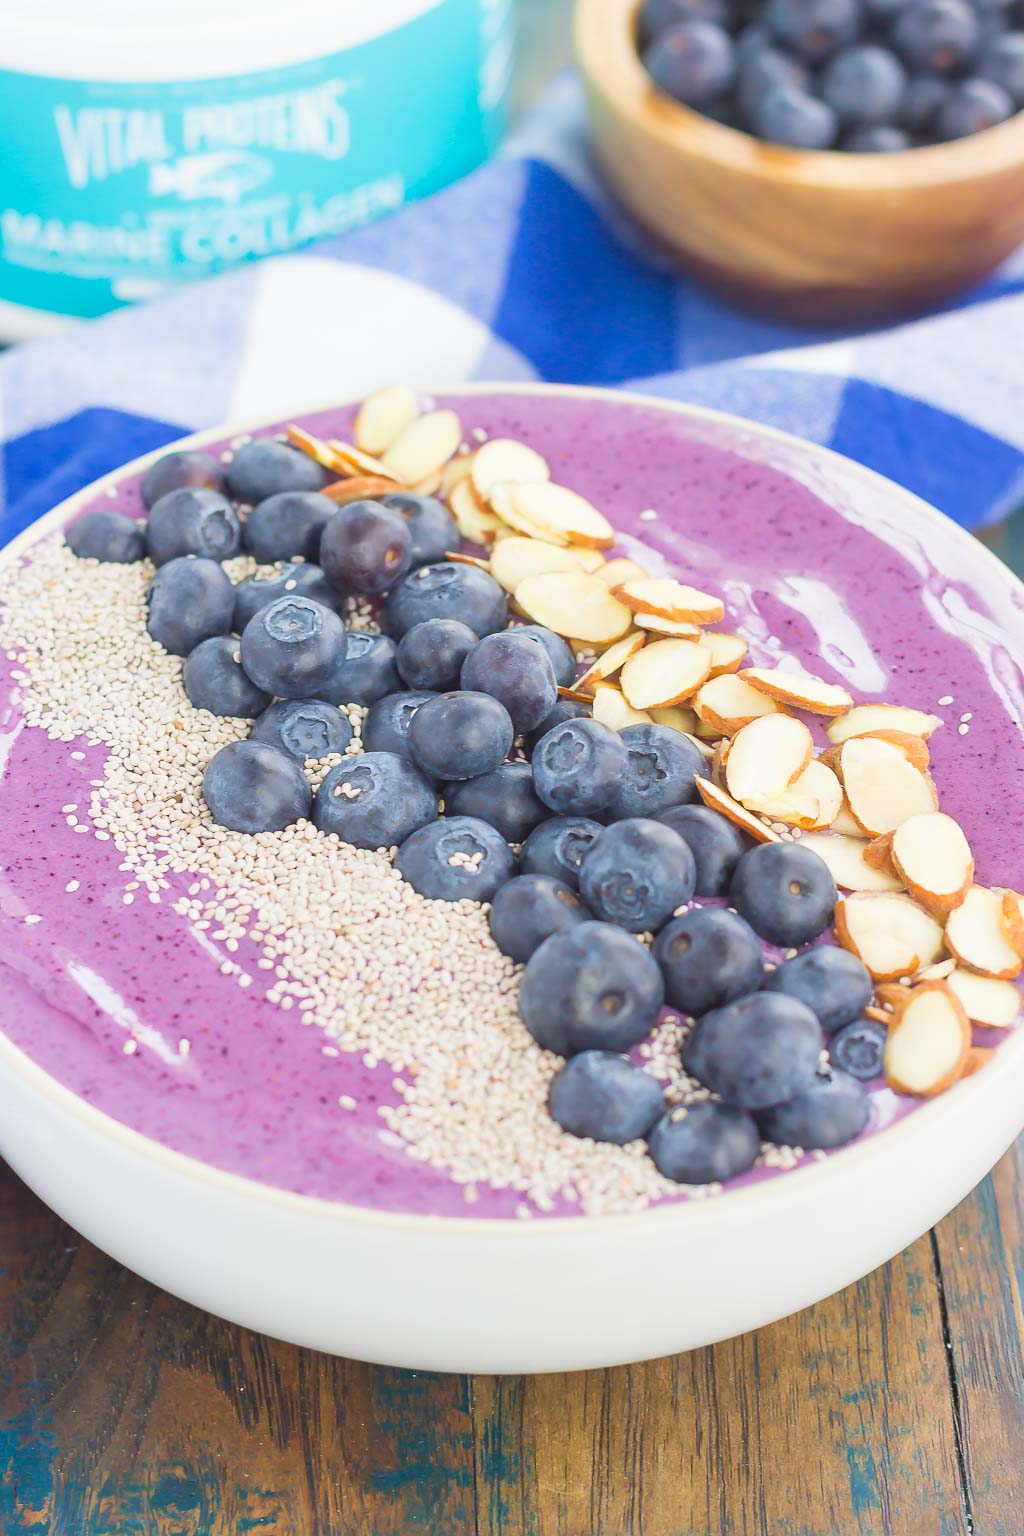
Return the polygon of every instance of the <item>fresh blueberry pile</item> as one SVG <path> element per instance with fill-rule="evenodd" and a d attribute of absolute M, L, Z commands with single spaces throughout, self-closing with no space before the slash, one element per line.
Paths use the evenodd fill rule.
<path fill-rule="evenodd" d="M 305 819 L 356 848 L 391 851 L 402 878 L 429 900 L 486 902 L 497 948 L 522 966 L 521 1018 L 538 1045 L 567 1059 L 550 1084 L 549 1112 L 569 1134 L 620 1144 L 646 1137 L 653 1162 L 668 1178 L 692 1184 L 725 1180 L 751 1167 L 765 1139 L 813 1149 L 838 1145 L 860 1133 L 869 1113 L 864 1083 L 880 1073 L 881 1031 L 865 1013 L 873 991 L 865 965 L 845 950 L 815 944 L 832 924 L 837 888 L 823 859 L 794 842 L 756 843 L 700 800 L 696 783 L 708 770 L 696 741 L 665 724 L 641 724 L 614 731 L 558 692 L 576 679 L 576 659 L 566 641 L 542 626 L 511 624 L 505 591 L 478 563 L 444 558 L 459 551 L 459 530 L 440 501 L 412 493 L 335 505 L 317 463 L 286 443 L 267 439 L 241 448 L 227 473 L 201 452 L 171 453 L 150 468 L 143 485 L 147 524 L 106 512 L 82 517 L 67 535 L 75 554 L 107 561 L 153 560 L 147 627 L 152 637 L 183 662 L 183 686 L 193 705 L 212 714 L 252 720 L 250 736 L 219 749 L 204 771 L 203 792 L 214 822 L 240 833 L 270 833 Z M 681 1064 L 707 1096 L 670 1107 L 658 1083 L 627 1055 L 650 1035 L 666 1003 L 691 1021 Z M 280 575 L 232 584 L 221 562 L 241 552 L 283 565 Z M 382 634 L 348 630 L 343 616 L 351 596 L 378 601 Z M 304 764 L 339 755 L 313 793 Z M 765 963 L 765 944 L 801 952 L 776 967 Z M 346 707 L 365 706 L 360 752 Z"/>
<path fill-rule="evenodd" d="M 644 0 L 639 12 L 638 41 L 645 68 L 660 91 L 714 119 L 764 140 L 800 149 L 885 153 L 966 137 L 1004 121 L 1024 107 L 1024 7 L 1019 0 Z"/>

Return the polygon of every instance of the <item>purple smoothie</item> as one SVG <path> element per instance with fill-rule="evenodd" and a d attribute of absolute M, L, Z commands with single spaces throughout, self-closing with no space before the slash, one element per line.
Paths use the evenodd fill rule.
<path fill-rule="evenodd" d="M 670 571 L 725 597 L 727 629 L 739 628 L 750 643 L 752 664 L 796 664 L 849 687 L 859 702 L 890 701 L 935 712 L 947 722 L 930 743 L 943 808 L 962 824 L 974 848 L 980 883 L 1021 887 L 1024 843 L 1018 811 L 1024 779 L 1024 683 L 1016 657 L 1024 656 L 1022 590 L 985 555 L 876 482 L 815 464 L 810 453 L 757 432 L 693 420 L 656 406 L 588 396 L 538 397 L 497 392 L 443 400 L 460 411 L 465 429 L 525 439 L 549 459 L 555 478 L 593 500 L 623 533 L 619 552 L 641 556 L 655 575 Z M 4 968 L 6 1036 L 85 1101 L 155 1140 L 220 1168 L 289 1190 L 383 1210 L 458 1216 L 513 1217 L 520 1196 L 481 1187 L 473 1206 L 446 1175 L 412 1159 L 377 1117 L 377 1105 L 397 1102 L 387 1064 L 367 1069 L 360 1055 L 324 1055 L 325 1036 L 220 973 L 221 953 L 170 908 L 190 883 L 183 877 L 161 903 L 124 905 L 119 852 L 66 826 L 62 805 L 86 803 L 106 749 L 51 742 L 42 731 L 21 728 L 17 685 L 5 660 L 0 678 L 0 762 L 3 766 L 0 961 Z M 143 515 L 136 474 L 86 505 Z M 873 1131 L 916 1108 L 882 1087 L 874 1092 Z M 342 408 L 302 418 L 320 436 L 348 436 L 352 412 Z M 357 1101 L 355 1112 L 338 1109 L 343 1093 Z M 969 732 L 959 735 L 957 723 L 969 711 Z M 777 1174 L 758 1169 L 737 1183 Z"/>

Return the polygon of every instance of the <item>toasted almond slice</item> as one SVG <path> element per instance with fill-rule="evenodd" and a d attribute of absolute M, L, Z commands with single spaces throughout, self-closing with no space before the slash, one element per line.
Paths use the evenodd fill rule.
<path fill-rule="evenodd" d="M 912 896 L 933 911 L 950 912 L 962 903 L 973 881 L 974 862 L 966 836 L 954 819 L 938 810 L 907 818 L 893 833 L 891 848 L 892 864 Z"/>
<path fill-rule="evenodd" d="M 711 678 L 736 672 L 747 652 L 747 643 L 738 635 L 720 631 L 705 631 L 702 635 L 702 643 L 711 651 L 712 659 Z"/>
<path fill-rule="evenodd" d="M 404 429 L 382 453 L 382 460 L 392 474 L 410 484 L 442 470 L 458 449 L 462 438 L 462 427 L 458 416 L 454 411 L 445 409 L 431 412 L 420 416 Z"/>
<path fill-rule="evenodd" d="M 871 1005 L 867 1005 L 864 1009 L 864 1016 L 883 1025 L 885 1028 L 889 1028 L 893 1023 L 894 1017 L 891 1011 L 883 1008 Z"/>
<path fill-rule="evenodd" d="M 546 460 L 534 449 L 514 439 L 496 438 L 487 442 L 475 452 L 472 476 L 475 487 L 484 500 L 489 500 L 493 488 L 500 483 L 541 482 L 550 480 L 550 470 Z"/>
<path fill-rule="evenodd" d="M 997 1028 L 1009 1028 L 1015 1023 L 1021 1011 L 1021 993 L 1011 980 L 980 976 L 958 966 L 949 976 L 947 983 L 960 1000 L 970 1020 L 981 1026 Z"/>
<path fill-rule="evenodd" d="M 405 385 L 392 385 L 375 391 L 364 400 L 356 416 L 353 431 L 354 442 L 362 451 L 379 456 L 384 453 L 415 420 L 419 413 L 417 398 L 413 391 Z"/>
<path fill-rule="evenodd" d="M 694 733 L 698 738 L 707 742 L 718 742 L 721 738 L 722 734 L 720 730 L 711 725 L 700 721 L 698 716 L 697 724 L 694 728 Z"/>
<path fill-rule="evenodd" d="M 740 674 L 752 687 L 783 703 L 812 713 L 831 716 L 841 714 L 852 707 L 853 699 L 846 689 L 810 675 L 805 675 L 780 669 L 762 668 L 747 668 Z"/>
<path fill-rule="evenodd" d="M 567 687 L 563 685 L 557 685 L 557 693 L 559 697 L 588 706 L 593 706 L 593 694 L 574 687 Z"/>
<path fill-rule="evenodd" d="M 517 606 L 532 619 L 560 635 L 594 644 L 608 644 L 622 637 L 632 627 L 632 616 L 629 610 L 615 598 L 597 576 L 578 570 L 561 572 L 544 572 L 527 578 L 518 585 L 514 593 Z"/>
<path fill-rule="evenodd" d="M 863 733 L 874 738 L 885 741 L 898 748 L 912 765 L 920 771 L 927 771 L 930 761 L 930 753 L 926 740 L 922 737 L 907 732 L 884 729 Z"/>
<path fill-rule="evenodd" d="M 924 967 L 915 973 L 915 981 L 922 982 L 928 980 L 946 980 L 956 968 L 956 961 L 952 957 L 948 957 L 931 965 Z"/>
<path fill-rule="evenodd" d="M 491 575 L 508 591 L 514 593 L 517 586 L 529 576 L 552 571 L 567 571 L 587 569 L 580 557 L 581 551 L 574 548 L 564 548 L 536 539 L 519 535 L 514 535 L 494 544 L 491 559 Z M 492 518 L 493 514 L 487 512 L 487 517 Z M 470 494 L 476 495 L 469 486 Z"/>
<path fill-rule="evenodd" d="M 620 681 L 622 692 L 635 709 L 665 708 L 690 698 L 707 676 L 710 665 L 710 655 L 696 642 L 684 639 L 663 639 L 650 643 L 628 660 L 622 670 Z"/>
<path fill-rule="evenodd" d="M 722 734 L 733 735 L 754 719 L 778 713 L 780 708 L 774 700 L 758 692 L 741 678 L 724 672 L 717 677 L 712 676 L 702 686 L 692 702 L 700 720 Z"/>
<path fill-rule="evenodd" d="M 469 478 L 464 478 L 454 486 L 449 497 L 449 507 L 461 536 L 473 544 L 486 545 L 493 543 L 496 532 L 501 526 L 500 521 L 479 498 Z"/>
<path fill-rule="evenodd" d="M 335 457 L 340 472 L 348 476 L 365 475 L 373 475 L 388 478 L 391 472 L 382 460 L 359 449 L 353 445 L 337 439 L 330 439 L 326 446 Z"/>
<path fill-rule="evenodd" d="M 759 842 L 781 842 L 780 835 L 749 812 L 724 789 L 709 779 L 698 777 L 695 781 L 698 792 L 705 805 L 723 815 L 736 826 Z"/>
<path fill-rule="evenodd" d="M 864 860 L 871 868 L 895 874 L 892 862 L 892 849 L 893 833 L 889 832 L 868 842 L 864 850 Z"/>
<path fill-rule="evenodd" d="M 962 1004 L 945 983 L 928 982 L 915 987 L 890 1029 L 884 1049 L 884 1071 L 887 1082 L 896 1091 L 929 1098 L 944 1090 L 958 1078 L 971 1045 L 970 1025 Z"/>
<path fill-rule="evenodd" d="M 490 569 L 489 562 L 484 559 L 459 552 L 449 552 L 444 555 L 445 560 L 452 563 L 461 563 L 474 566 L 489 573 Z"/>
<path fill-rule="evenodd" d="M 487 499 L 487 503 L 503 523 L 518 534 L 558 546 L 569 546 L 569 536 L 559 529 L 538 520 L 519 510 L 516 494 L 518 487 L 515 482 L 500 482 L 493 486 Z"/>
<path fill-rule="evenodd" d="M 296 424 L 289 424 L 286 430 L 289 441 L 312 458 L 323 467 L 335 473 L 348 473 L 331 444 L 320 439 Z"/>
<path fill-rule="evenodd" d="M 927 738 L 943 723 L 939 717 L 911 708 L 886 704 L 870 704 L 856 706 L 830 723 L 827 729 L 828 738 L 835 744 L 840 744 L 850 738 L 870 734 L 880 730 L 893 730 Z"/>
<path fill-rule="evenodd" d="M 632 656 L 636 654 L 644 645 L 645 637 L 641 631 L 633 631 L 607 648 L 602 654 L 576 681 L 575 688 L 581 693 L 585 694 L 592 690 L 596 684 L 614 676 Z"/>
<path fill-rule="evenodd" d="M 701 754 L 705 761 L 710 762 L 715 752 L 709 743 L 700 739 L 695 735 L 684 732 L 684 733 Z"/>
<path fill-rule="evenodd" d="M 873 737 L 856 737 L 843 742 L 839 761 L 840 772 L 850 810 L 865 832 L 876 837 L 895 829 L 912 816 L 937 810 L 938 800 L 933 782 L 928 775 L 913 767 L 897 747 Z"/>
<path fill-rule="evenodd" d="M 905 894 L 885 891 L 864 891 L 854 893 L 838 903 L 835 910 L 835 932 L 840 944 L 859 957 L 877 981 L 887 981 L 910 975 L 938 959 L 943 947 L 943 929 L 934 918 Z"/>
<path fill-rule="evenodd" d="M 690 707 L 683 704 L 650 710 L 653 722 L 692 736 L 698 723 L 695 711 Z"/>
<path fill-rule="evenodd" d="M 702 639 L 704 633 L 698 625 L 684 621 L 666 619 L 658 615 L 636 612 L 634 618 L 638 627 L 661 635 L 679 638 Z"/>
<path fill-rule="evenodd" d="M 473 462 L 475 455 L 471 452 L 461 452 L 449 461 L 442 471 L 442 482 L 440 488 L 440 494 L 447 499 L 455 485 L 471 476 Z"/>
<path fill-rule="evenodd" d="M 1001 912 L 1004 930 L 1009 941 L 1018 954 L 1024 956 L 1024 912 L 1021 895 L 1011 890 L 1002 890 L 1001 895 Z"/>
<path fill-rule="evenodd" d="M 631 706 L 617 687 L 607 683 L 600 683 L 595 686 L 593 701 L 593 719 L 616 731 L 620 731 L 632 725 L 651 723 L 651 717 L 647 712 L 635 709 Z"/>
<path fill-rule="evenodd" d="M 729 748 L 731 744 L 730 740 L 726 738 L 718 743 L 712 752 L 711 763 L 711 776 L 713 783 L 725 790 L 725 771 Z"/>
<path fill-rule="evenodd" d="M 850 891 L 899 891 L 902 883 L 891 873 L 871 868 L 864 859 L 865 843 L 861 840 L 831 833 L 811 832 L 800 839 L 800 846 L 818 854 L 829 868 L 837 885 L 842 889 Z"/>
<path fill-rule="evenodd" d="M 959 1075 L 961 1080 L 973 1075 L 992 1060 L 996 1054 L 995 1049 L 971 1045 L 967 1053 Z"/>
<path fill-rule="evenodd" d="M 669 578 L 630 579 L 615 589 L 617 595 L 634 611 L 653 614 L 666 619 L 702 623 L 716 623 L 724 617 L 724 605 L 721 599 Z"/>
<path fill-rule="evenodd" d="M 648 574 L 641 565 L 629 558 L 619 557 L 608 561 L 601 570 L 601 579 L 612 589 L 632 580 L 647 579 Z"/>
<path fill-rule="evenodd" d="M 438 470 L 412 483 L 409 488 L 413 493 L 426 497 L 433 497 L 440 491 L 443 479 L 443 470 Z"/>
<path fill-rule="evenodd" d="M 863 830 L 855 820 L 850 812 L 844 796 L 844 801 L 838 813 L 831 826 L 832 832 L 856 839 L 864 839 Z M 833 764 L 826 762 L 826 766 L 832 767 L 833 771 L 837 771 Z M 827 754 L 822 754 L 819 760 L 824 762 Z"/>
<path fill-rule="evenodd" d="M 615 531 L 608 519 L 582 496 L 566 487 L 543 481 L 492 487 L 491 500 L 495 511 L 514 526 L 521 526 L 524 522 L 532 526 L 539 536 L 560 544 L 571 543 L 598 550 L 610 547 L 615 541 Z M 515 515 L 510 517 L 505 509 L 510 503 Z M 499 504 L 499 489 L 504 493 Z"/>
<path fill-rule="evenodd" d="M 400 491 L 404 488 L 398 481 L 375 476 L 359 476 L 336 481 L 324 487 L 321 493 L 339 505 L 345 505 L 361 500 L 373 500 Z"/>
<path fill-rule="evenodd" d="M 840 809 L 843 795 L 842 788 L 835 774 L 813 757 L 782 794 L 764 802 L 749 802 L 749 808 L 772 819 L 809 831 L 821 831 L 829 827 Z"/>
<path fill-rule="evenodd" d="M 1001 979 L 1010 979 L 1019 974 L 1024 961 L 1010 942 L 1002 918 L 1002 892 L 975 885 L 970 888 L 962 904 L 951 913 L 947 922 L 946 939 L 949 950 L 961 964 L 981 975 Z"/>
<path fill-rule="evenodd" d="M 911 996 L 912 990 L 910 985 L 898 982 L 880 982 L 876 985 L 875 992 L 876 997 L 880 1003 L 891 1011 L 899 1012 Z"/>
<path fill-rule="evenodd" d="M 752 802 L 761 803 L 779 798 L 807 765 L 814 749 L 810 731 L 803 722 L 784 714 L 763 716 L 745 726 L 733 737 L 727 764 L 727 786 L 731 795 L 745 805 Z"/>

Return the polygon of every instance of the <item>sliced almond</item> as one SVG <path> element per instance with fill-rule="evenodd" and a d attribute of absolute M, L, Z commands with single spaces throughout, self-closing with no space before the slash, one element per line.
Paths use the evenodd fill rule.
<path fill-rule="evenodd" d="M 633 611 L 648 613 L 670 620 L 704 623 L 716 623 L 724 617 L 724 605 L 721 599 L 669 578 L 630 579 L 614 591 Z"/>
<path fill-rule="evenodd" d="M 295 446 L 312 458 L 323 467 L 335 473 L 347 473 L 331 444 L 320 439 L 296 424 L 289 424 L 286 430 L 289 441 Z"/>
<path fill-rule="evenodd" d="M 384 453 L 415 420 L 419 413 L 417 398 L 411 389 L 403 385 L 393 385 L 377 390 L 364 400 L 356 416 L 353 431 L 356 446 L 367 453 L 379 456 Z"/>
<path fill-rule="evenodd" d="M 930 761 L 930 752 L 926 741 L 923 737 L 900 731 L 884 729 L 863 733 L 874 738 L 885 741 L 898 748 L 912 765 L 920 771 L 927 771 Z"/>
<path fill-rule="evenodd" d="M 832 744 L 840 744 L 850 738 L 887 730 L 901 732 L 927 738 L 943 723 L 939 717 L 911 708 L 886 704 L 871 704 L 856 706 L 830 723 L 826 730 Z"/>
<path fill-rule="evenodd" d="M 725 771 L 729 748 L 731 743 L 727 738 L 718 743 L 712 752 L 711 763 L 711 777 L 713 782 L 721 788 L 725 789 Z"/>
<path fill-rule="evenodd" d="M 968 1050 L 961 1069 L 960 1078 L 962 1080 L 972 1075 L 990 1062 L 997 1053 L 994 1049 L 972 1045 Z"/>
<path fill-rule="evenodd" d="M 872 1005 L 867 1005 L 864 1009 L 864 1013 L 865 1017 L 881 1024 L 886 1028 L 890 1027 L 893 1022 L 893 1015 L 891 1011 L 883 1008 Z"/>
<path fill-rule="evenodd" d="M 928 982 L 915 987 L 890 1029 L 885 1045 L 883 1061 L 886 1080 L 895 1091 L 929 1098 L 957 1081 L 971 1044 L 970 1025 L 962 1004 L 945 983 Z"/>
<path fill-rule="evenodd" d="M 685 734 L 693 735 L 697 721 L 697 717 L 694 711 L 690 706 L 682 705 L 676 705 L 663 708 L 655 709 L 650 712 L 655 723 L 677 730 Z"/>
<path fill-rule="evenodd" d="M 619 557 L 606 562 L 601 571 L 601 579 L 612 589 L 629 581 L 637 579 L 647 579 L 648 573 L 635 560 Z"/>
<path fill-rule="evenodd" d="M 733 737 L 727 764 L 727 786 L 730 793 L 743 804 L 768 802 L 781 796 L 810 760 L 813 749 L 811 733 L 803 722 L 783 714 L 763 716 L 745 726 Z"/>
<path fill-rule="evenodd" d="M 439 470 L 411 483 L 409 488 L 413 493 L 426 497 L 433 497 L 440 491 L 443 479 L 443 471 Z"/>
<path fill-rule="evenodd" d="M 448 502 L 451 513 L 461 536 L 472 544 L 485 545 L 493 543 L 497 531 L 501 526 L 500 521 L 481 500 L 477 494 L 470 479 L 465 477 L 452 488 Z"/>
<path fill-rule="evenodd" d="M 717 729 L 713 726 L 700 721 L 698 716 L 697 724 L 694 728 L 694 733 L 698 738 L 707 742 L 716 742 L 720 740 L 722 735 L 721 731 Z"/>
<path fill-rule="evenodd" d="M 909 893 L 932 911 L 949 912 L 961 904 L 971 886 L 975 864 L 967 839 L 957 822 L 942 812 L 934 811 L 906 819 L 893 833 L 891 855 L 893 867 L 903 880 Z"/>
<path fill-rule="evenodd" d="M 851 708 L 854 701 L 846 689 L 813 676 L 796 673 L 781 669 L 759 668 L 747 668 L 740 674 L 754 688 L 787 705 L 813 713 L 830 716 L 839 715 Z"/>
<path fill-rule="evenodd" d="M 932 916 L 905 894 L 885 891 L 863 891 L 853 893 L 837 904 L 835 911 L 835 933 L 840 944 L 859 957 L 877 981 L 886 981 L 912 975 L 922 967 L 937 960 L 943 948 L 943 929 Z"/>
<path fill-rule="evenodd" d="M 969 889 L 963 902 L 949 917 L 946 930 L 946 940 L 949 950 L 961 964 L 981 975 L 1001 979 L 1010 979 L 1019 974 L 1024 961 L 1008 938 L 1002 915 L 1002 892 L 975 885 Z"/>
<path fill-rule="evenodd" d="M 910 985 L 897 982 L 879 982 L 875 988 L 876 997 L 881 1004 L 892 1012 L 901 1010 L 905 1003 L 910 998 L 912 990 Z"/>
<path fill-rule="evenodd" d="M 557 544 L 576 544 L 595 549 L 609 548 L 615 541 L 615 532 L 609 521 L 583 497 L 568 488 L 545 481 L 533 482 L 500 482 L 491 487 L 489 499 L 494 511 L 511 526 Z"/>
<path fill-rule="evenodd" d="M 515 600 L 518 608 L 536 622 L 550 628 L 557 634 L 593 644 L 608 644 L 620 638 L 632 628 L 631 611 L 618 601 L 598 577 L 580 570 L 560 572 L 544 572 L 525 579 L 515 589 Z"/>
<path fill-rule="evenodd" d="M 588 706 L 593 706 L 593 694 L 573 687 L 567 687 L 563 685 L 557 685 L 557 692 L 559 697 Z"/>
<path fill-rule="evenodd" d="M 632 656 L 636 654 L 644 645 L 645 637 L 642 632 L 634 631 L 607 648 L 602 654 L 576 681 L 575 688 L 581 693 L 585 694 L 592 690 L 596 684 L 614 676 Z"/>
<path fill-rule="evenodd" d="M 712 727 L 722 734 L 733 735 L 754 719 L 778 713 L 780 708 L 774 700 L 757 691 L 741 678 L 727 672 L 715 677 L 711 677 L 702 686 L 693 701 L 693 706 L 702 722 Z"/>
<path fill-rule="evenodd" d="M 628 660 L 622 670 L 620 681 L 622 692 L 634 708 L 644 710 L 667 707 L 690 698 L 707 676 L 710 666 L 710 655 L 696 642 L 684 639 L 662 639 L 650 643 Z"/>
<path fill-rule="evenodd" d="M 710 650 L 712 658 L 711 678 L 737 671 L 748 650 L 747 643 L 738 635 L 720 631 L 705 631 L 702 636 L 702 643 Z"/>
<path fill-rule="evenodd" d="M 864 839 L 863 830 L 855 820 L 850 812 L 844 796 L 844 802 L 831 826 L 832 832 L 856 839 Z M 826 766 L 832 767 L 834 772 L 838 771 L 832 763 L 826 763 Z M 818 760 L 825 761 L 825 754 Z"/>
<path fill-rule="evenodd" d="M 514 535 L 494 544 L 490 563 L 492 576 L 508 591 L 514 593 L 518 585 L 530 576 L 553 571 L 567 571 L 587 569 L 577 549 L 558 546 L 528 537 Z M 470 494 L 476 495 L 469 486 Z"/>
<path fill-rule="evenodd" d="M 352 476 L 359 475 L 372 475 L 388 477 L 390 472 L 387 465 L 379 458 L 363 451 L 353 445 L 340 440 L 330 439 L 327 446 L 334 456 L 341 473 Z"/>
<path fill-rule="evenodd" d="M 1024 912 L 1021 895 L 1011 890 L 1002 890 L 1001 895 L 1001 912 L 1004 930 L 1009 941 L 1018 954 L 1024 956 Z"/>
<path fill-rule="evenodd" d="M 839 761 L 840 773 L 850 811 L 866 833 L 876 837 L 895 829 L 912 816 L 937 810 L 938 800 L 933 782 L 928 775 L 913 767 L 898 748 L 877 738 L 860 736 L 843 742 Z"/>
<path fill-rule="evenodd" d="M 462 439 L 462 427 L 458 416 L 454 411 L 446 409 L 430 412 L 417 418 L 400 433 L 382 453 L 382 460 L 393 475 L 409 484 L 419 481 L 431 474 L 440 472 L 457 451 Z"/>
<path fill-rule="evenodd" d="M 658 615 L 636 612 L 633 616 L 638 627 L 662 635 L 680 638 L 702 639 L 704 633 L 698 624 L 664 618 Z"/>
<path fill-rule="evenodd" d="M 843 791 L 836 775 L 813 757 L 782 794 L 764 802 L 749 802 L 751 809 L 776 821 L 810 831 L 821 831 L 829 827 L 837 814 L 842 803 Z"/>
<path fill-rule="evenodd" d="M 952 957 L 948 957 L 931 965 L 924 967 L 915 973 L 915 980 L 919 982 L 930 980 L 946 980 L 956 968 L 956 961 Z"/>
<path fill-rule="evenodd" d="M 593 719 L 618 732 L 632 725 L 651 723 L 651 716 L 646 712 L 632 708 L 619 689 L 608 683 L 599 683 L 595 688 L 593 698 Z"/>
<path fill-rule="evenodd" d="M 749 812 L 724 789 L 710 780 L 698 777 L 695 781 L 698 792 L 704 804 L 723 815 L 736 826 L 759 842 L 765 843 L 781 841 L 780 835 Z"/>
<path fill-rule="evenodd" d="M 447 498 L 456 485 L 471 475 L 474 457 L 474 453 L 466 452 L 459 454 L 448 462 L 442 472 L 442 482 L 440 488 L 441 495 Z"/>
<path fill-rule="evenodd" d="M 981 976 L 957 966 L 949 976 L 947 983 L 960 1000 L 970 1020 L 981 1026 L 996 1028 L 1009 1028 L 1015 1023 L 1021 1011 L 1021 994 L 1012 981 Z"/>
<path fill-rule="evenodd" d="M 444 559 L 452 563 L 461 563 L 470 565 L 489 573 L 491 569 L 487 560 L 457 552 L 446 552 Z"/>
<path fill-rule="evenodd" d="M 495 438 L 487 442 L 475 452 L 472 476 L 476 490 L 485 500 L 489 499 L 493 488 L 500 483 L 539 482 L 550 480 L 550 470 L 546 460 L 533 448 L 513 439 Z"/>
<path fill-rule="evenodd" d="M 339 480 L 324 487 L 322 493 L 338 505 L 345 505 L 361 500 L 375 500 L 403 489 L 403 485 L 396 480 L 373 476 L 359 476 Z"/>
<path fill-rule="evenodd" d="M 865 845 L 864 852 L 865 863 L 875 870 L 896 874 L 892 862 L 892 843 L 894 834 L 890 832 L 872 840 Z"/>
<path fill-rule="evenodd" d="M 864 852 L 867 845 L 861 840 L 831 833 L 819 833 L 811 832 L 800 839 L 800 846 L 818 854 L 828 867 L 838 887 L 850 891 L 900 891 L 901 883 L 896 876 L 886 871 L 872 868 L 865 860 Z"/>

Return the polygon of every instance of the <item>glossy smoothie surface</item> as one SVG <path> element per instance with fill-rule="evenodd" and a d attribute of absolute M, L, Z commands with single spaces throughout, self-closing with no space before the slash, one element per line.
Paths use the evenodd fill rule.
<path fill-rule="evenodd" d="M 642 557 L 654 575 L 672 572 L 725 598 L 725 628 L 745 634 L 754 664 L 800 666 L 849 687 L 858 702 L 896 702 L 935 712 L 946 722 L 930 743 L 942 807 L 962 824 L 974 848 L 979 883 L 1020 887 L 1024 872 L 1020 806 L 1024 800 L 1024 680 L 1024 612 L 1020 588 L 981 551 L 894 490 L 783 440 L 623 399 L 497 393 L 450 397 L 465 429 L 524 439 L 548 457 L 554 478 L 593 500 L 622 532 L 620 552 Z M 50 741 L 41 730 L 23 727 L 9 663 L 0 657 L 0 847 L 0 951 L 5 1001 L 2 1029 L 17 1046 L 85 1101 L 170 1148 L 280 1188 L 384 1210 L 475 1217 L 515 1216 L 519 1195 L 480 1187 L 473 1205 L 445 1174 L 413 1160 L 376 1115 L 378 1104 L 397 1102 L 388 1065 L 366 1066 L 360 1055 L 324 1055 L 325 1035 L 263 999 L 259 981 L 245 994 L 219 968 L 223 953 L 170 906 L 190 885 L 183 876 L 159 906 L 140 898 L 127 907 L 116 847 L 68 828 L 61 806 L 86 803 L 106 749 Z M 96 507 L 143 515 L 136 474 L 113 479 L 75 511 Z M 302 418 L 320 436 L 346 436 L 353 413 L 341 408 Z M 914 1107 L 882 1087 L 874 1092 L 874 1131 Z M 758 1170 L 736 1183 L 781 1175 Z M 338 1107 L 343 1094 L 357 1102 L 354 1111 Z"/>

